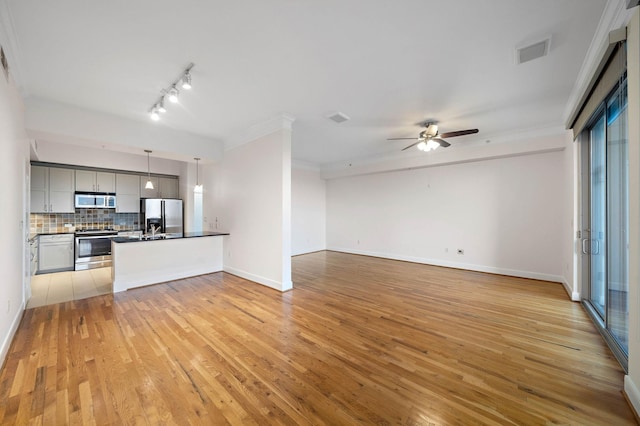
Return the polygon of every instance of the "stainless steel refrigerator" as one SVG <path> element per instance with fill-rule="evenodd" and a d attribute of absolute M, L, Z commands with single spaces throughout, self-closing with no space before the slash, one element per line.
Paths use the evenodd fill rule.
<path fill-rule="evenodd" d="M 179 199 L 141 199 L 141 214 L 143 218 L 144 231 L 150 233 L 152 226 L 159 230 L 157 232 L 171 235 L 183 235 L 183 202 Z"/>

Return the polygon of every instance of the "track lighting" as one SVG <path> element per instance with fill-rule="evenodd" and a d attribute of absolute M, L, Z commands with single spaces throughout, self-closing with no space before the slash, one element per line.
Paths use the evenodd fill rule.
<path fill-rule="evenodd" d="M 182 81 L 182 88 L 185 89 L 191 89 L 191 76 L 189 70 L 186 70 L 183 76 Z"/>
<path fill-rule="evenodd" d="M 177 88 L 174 85 L 168 92 L 168 97 L 169 101 L 173 103 L 177 103 L 178 101 L 179 92 Z"/>
<path fill-rule="evenodd" d="M 163 96 L 156 105 L 158 112 L 163 113 L 164 113 L 167 111 L 165 107 L 164 106 L 164 96 Z"/>
<path fill-rule="evenodd" d="M 191 89 L 192 85 L 192 79 L 190 71 L 195 65 L 191 62 L 183 71 L 178 78 L 171 83 L 168 88 L 162 89 L 160 97 L 149 111 L 150 118 L 154 121 L 158 121 L 160 118 L 160 113 L 164 113 L 167 111 L 164 105 L 165 98 L 169 100 L 172 103 L 177 103 L 180 92 L 179 91 L 178 86 L 184 89 Z"/>

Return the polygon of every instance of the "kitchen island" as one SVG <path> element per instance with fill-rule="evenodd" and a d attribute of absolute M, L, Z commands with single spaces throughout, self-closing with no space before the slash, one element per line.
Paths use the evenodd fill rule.
<path fill-rule="evenodd" d="M 176 235 L 158 236 L 146 239 L 118 237 L 112 239 L 112 271 L 113 293 L 119 292 L 138 287 L 170 281 L 215 272 L 222 271 L 223 247 L 223 240 L 229 233 L 211 232 L 188 232 L 183 234 Z"/>

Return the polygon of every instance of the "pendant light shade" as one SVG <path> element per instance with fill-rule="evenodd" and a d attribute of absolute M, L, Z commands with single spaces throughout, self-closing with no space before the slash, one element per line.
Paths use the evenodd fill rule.
<path fill-rule="evenodd" d="M 147 152 L 148 174 L 148 179 L 145 186 L 145 189 L 154 189 L 154 187 L 153 183 L 150 178 L 150 153 L 153 151 L 149 150 L 145 150 L 146 154 Z"/>
<path fill-rule="evenodd" d="M 196 184 L 194 188 L 194 192 L 198 193 L 202 193 L 203 189 L 203 184 L 202 186 L 199 182 L 199 162 L 200 158 L 196 157 L 194 159 L 196 162 L 196 171 L 197 173 Z"/>

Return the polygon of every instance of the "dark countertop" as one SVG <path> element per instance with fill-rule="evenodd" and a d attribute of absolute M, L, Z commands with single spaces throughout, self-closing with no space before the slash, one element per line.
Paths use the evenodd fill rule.
<path fill-rule="evenodd" d="M 223 232 L 215 232 L 204 231 L 200 232 L 186 232 L 180 235 L 168 235 L 164 237 L 157 237 L 154 239 L 143 239 L 124 237 L 115 237 L 111 240 L 116 243 L 146 242 L 149 241 L 158 241 L 175 239 L 192 238 L 212 236 L 221 236 L 230 235 L 229 233 Z"/>
<path fill-rule="evenodd" d="M 29 241 L 33 241 L 36 238 L 42 235 L 52 235 L 71 234 L 75 234 L 75 231 L 71 231 L 67 232 L 46 232 L 34 233 L 36 234 L 31 233 L 29 236 Z M 142 232 L 141 230 L 137 229 L 132 229 L 128 230 L 117 230 L 117 232 Z M 76 231 L 82 230 L 81 229 L 81 228 L 77 228 Z"/>
<path fill-rule="evenodd" d="M 44 232 L 42 233 L 30 234 L 29 239 L 30 242 L 34 240 L 38 237 L 42 235 L 54 235 L 71 234 L 75 234 L 75 232 Z"/>

